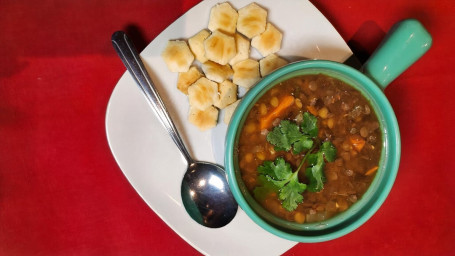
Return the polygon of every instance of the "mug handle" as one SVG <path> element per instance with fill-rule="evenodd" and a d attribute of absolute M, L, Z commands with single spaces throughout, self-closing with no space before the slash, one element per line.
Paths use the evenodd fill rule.
<path fill-rule="evenodd" d="M 406 19 L 394 25 L 379 46 L 363 66 L 363 72 L 370 78 L 383 90 L 397 77 L 422 56 L 432 45 L 432 37 L 419 21 L 412 19 Z"/>

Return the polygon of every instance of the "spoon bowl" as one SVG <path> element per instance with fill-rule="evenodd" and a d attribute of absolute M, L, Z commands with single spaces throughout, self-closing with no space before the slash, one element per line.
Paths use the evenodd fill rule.
<path fill-rule="evenodd" d="M 183 178 L 181 189 L 181 194 L 185 208 L 191 217 L 199 223 L 205 226 L 217 228 L 224 226 L 230 222 L 235 215 L 238 207 L 236 202 L 230 192 L 229 186 L 227 182 L 224 169 L 220 166 L 205 162 L 193 162 L 189 167 Z"/>
<path fill-rule="evenodd" d="M 122 61 L 144 94 L 156 115 L 169 134 L 184 157 L 187 163 L 188 167 L 183 179 L 181 188 L 181 192 L 183 204 L 187 212 L 195 221 L 204 226 L 211 228 L 220 228 L 230 223 L 237 213 L 238 206 L 231 192 L 227 181 L 227 177 L 223 167 L 212 163 L 194 161 L 190 155 L 153 83 L 150 78 L 136 49 L 126 34 L 122 31 L 118 31 L 113 34 L 111 39 L 114 47 Z"/>

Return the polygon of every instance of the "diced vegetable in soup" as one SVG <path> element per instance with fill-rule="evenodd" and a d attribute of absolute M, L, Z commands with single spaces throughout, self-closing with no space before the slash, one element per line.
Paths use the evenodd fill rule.
<path fill-rule="evenodd" d="M 275 86 L 264 94 L 255 104 L 248 114 L 241 132 L 238 147 L 239 165 L 244 183 L 258 202 L 271 213 L 286 220 L 301 223 L 322 221 L 344 211 L 361 198 L 371 183 L 377 171 L 382 148 L 382 142 L 378 119 L 368 100 L 358 91 L 349 85 L 337 79 L 320 74 L 294 77 Z"/>

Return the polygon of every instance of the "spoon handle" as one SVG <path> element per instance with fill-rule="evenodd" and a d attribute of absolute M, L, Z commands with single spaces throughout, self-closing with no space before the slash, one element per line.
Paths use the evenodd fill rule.
<path fill-rule="evenodd" d="M 180 136 L 165 106 L 148 74 L 142 61 L 135 47 L 126 34 L 122 31 L 117 31 L 112 35 L 111 39 L 114 47 L 120 58 L 128 70 L 143 92 L 152 107 L 153 110 L 183 155 L 189 165 L 193 163 L 193 161 Z"/>

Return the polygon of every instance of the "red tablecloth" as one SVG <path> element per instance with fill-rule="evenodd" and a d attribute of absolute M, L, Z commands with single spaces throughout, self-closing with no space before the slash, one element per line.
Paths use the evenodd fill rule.
<path fill-rule="evenodd" d="M 142 200 L 124 177 L 111 154 L 105 135 L 105 111 L 110 94 L 125 69 L 111 46 L 110 37 L 113 31 L 124 29 L 130 34 L 137 46 L 141 49 L 177 18 L 200 0 L 132 1 L 108 0 L 56 1 L 2 0 L 0 6 L 0 255 L 196 255 L 196 251 L 168 227 Z M 369 55 L 392 25 L 399 20 L 411 17 L 419 19 L 434 37 L 433 47 L 427 54 L 386 89 L 386 94 L 395 110 L 402 133 L 402 159 L 395 185 L 383 206 L 366 224 L 344 237 L 332 241 L 315 244 L 299 244 L 285 254 L 292 255 L 455 255 L 455 175 L 454 152 L 455 96 L 454 59 L 455 3 L 451 0 L 426 1 L 404 0 L 335 1 L 313 0 L 314 4 L 334 25 L 361 59 Z"/>

